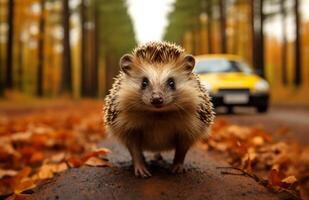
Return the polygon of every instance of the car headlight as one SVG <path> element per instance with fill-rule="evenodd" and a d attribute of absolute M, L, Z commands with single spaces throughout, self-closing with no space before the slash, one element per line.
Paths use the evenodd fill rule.
<path fill-rule="evenodd" d="M 211 92 L 212 88 L 212 85 L 207 81 L 203 81 L 201 82 L 205 89 L 209 92 Z"/>
<path fill-rule="evenodd" d="M 269 86 L 268 82 L 264 80 L 261 80 L 257 82 L 255 86 L 256 91 L 259 92 L 267 92 L 269 90 Z"/>

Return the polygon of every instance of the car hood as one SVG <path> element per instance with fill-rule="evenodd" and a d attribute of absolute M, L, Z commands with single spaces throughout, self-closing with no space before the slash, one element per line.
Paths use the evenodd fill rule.
<path fill-rule="evenodd" d="M 239 72 L 235 73 L 228 72 L 230 73 L 217 73 L 201 74 L 199 75 L 202 82 L 203 82 L 207 83 L 211 85 L 211 89 L 212 91 L 216 91 L 223 88 L 227 89 L 232 88 L 238 89 L 241 88 L 247 88 L 253 91 L 255 90 L 255 86 L 258 81 L 262 80 L 263 79 L 254 74 L 250 74 Z"/>

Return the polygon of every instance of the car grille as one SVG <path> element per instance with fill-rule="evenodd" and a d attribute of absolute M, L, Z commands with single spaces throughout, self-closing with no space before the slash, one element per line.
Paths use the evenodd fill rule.
<path fill-rule="evenodd" d="M 219 89 L 219 92 L 226 93 L 226 92 L 231 93 L 248 93 L 251 91 L 247 88 L 243 88 L 235 89 L 230 88 L 227 88 L 223 89 Z"/>

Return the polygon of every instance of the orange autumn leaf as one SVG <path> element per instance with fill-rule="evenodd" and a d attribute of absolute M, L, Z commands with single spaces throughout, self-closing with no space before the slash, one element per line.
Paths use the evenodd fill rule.
<path fill-rule="evenodd" d="M 282 180 L 281 181 L 281 187 L 285 188 L 289 188 L 290 187 L 297 182 L 297 180 L 295 176 L 289 176 L 287 177 Z"/>
<path fill-rule="evenodd" d="M 34 145 L 38 147 L 42 147 L 46 145 L 47 143 L 48 145 L 48 140 L 50 140 L 50 137 L 48 135 L 44 134 L 34 134 L 33 136 L 32 134 L 31 140 Z"/>
<path fill-rule="evenodd" d="M 29 176 L 32 170 L 30 167 L 24 167 L 14 178 L 14 192 L 16 193 L 20 193 L 24 191 L 32 188 L 35 187 L 35 183 L 34 185 L 33 180 L 30 179 Z"/>
<path fill-rule="evenodd" d="M 59 153 L 58 153 L 54 155 L 53 154 L 49 160 L 48 158 L 49 161 L 54 163 L 58 163 L 64 160 L 66 156 L 67 155 L 63 152 Z"/>
<path fill-rule="evenodd" d="M 269 178 L 268 178 L 271 185 L 274 186 L 281 186 L 281 181 L 282 181 L 284 177 L 285 176 L 276 169 L 272 169 L 269 174 Z"/>
<path fill-rule="evenodd" d="M 53 177 L 54 169 L 53 171 L 54 167 L 53 165 L 44 164 L 35 175 L 37 179 L 42 179 L 40 180 L 51 178 Z"/>
<path fill-rule="evenodd" d="M 15 187 L 14 182 L 14 177 L 5 177 L 0 179 L 0 196 L 6 196 L 12 193 L 13 193 L 14 187 Z"/>
<path fill-rule="evenodd" d="M 105 148 L 100 148 L 98 149 L 97 149 L 93 151 L 88 153 L 81 158 L 82 162 L 84 162 L 89 159 L 89 158 L 94 157 L 101 155 L 105 155 L 111 151 Z"/>
<path fill-rule="evenodd" d="M 7 198 L 6 200 L 33 200 L 33 197 L 31 195 L 25 194 L 13 194 L 13 195 Z"/>
<path fill-rule="evenodd" d="M 42 162 L 45 158 L 43 153 L 41 152 L 34 152 L 31 157 L 30 160 L 31 163 L 38 163 Z"/>
<path fill-rule="evenodd" d="M 92 157 L 88 159 L 84 164 L 89 166 L 100 167 L 106 166 L 111 167 L 111 164 L 109 162 L 95 157 Z"/>
<path fill-rule="evenodd" d="M 26 161 L 29 161 L 34 153 L 37 151 L 35 147 L 31 146 L 25 146 L 23 147 L 19 149 L 18 148 L 18 152 L 22 155 L 22 159 Z"/>
<path fill-rule="evenodd" d="M 79 167 L 85 163 L 86 161 L 93 157 L 96 157 L 101 155 L 105 155 L 110 152 L 108 149 L 104 148 L 99 148 L 101 149 L 97 149 L 94 151 L 90 152 L 79 158 L 70 158 L 68 161 L 69 165 L 72 167 Z"/>
<path fill-rule="evenodd" d="M 244 161 L 243 166 L 243 168 L 247 173 L 252 174 L 252 170 L 253 172 L 252 167 L 252 160 L 249 153 L 248 154 L 248 155 Z"/>
<path fill-rule="evenodd" d="M 105 130 L 100 111 L 102 105 L 95 104 L 87 102 L 76 108 L 75 104 L 66 105 L 60 109 L 47 108 L 39 112 L 34 112 L 31 108 L 28 113 L 6 117 L 0 116 L 0 155 L 1 169 L 6 171 L 0 171 L 0 195 L 8 195 L 13 193 L 14 191 L 19 192 L 30 187 L 37 184 L 42 180 L 53 177 L 55 173 L 58 173 L 67 170 L 71 160 L 75 166 L 84 165 L 86 161 L 89 165 L 94 165 L 101 166 L 106 165 L 106 161 L 96 158 L 106 154 L 107 150 L 101 149 L 87 153 L 97 142 L 101 140 L 105 134 Z M 24 169 L 23 166 L 29 166 Z"/>
<path fill-rule="evenodd" d="M 18 194 L 23 192 L 24 191 L 34 188 L 36 185 L 32 179 L 26 179 L 28 180 L 24 180 L 17 185 L 14 190 L 14 193 Z"/>
<path fill-rule="evenodd" d="M 0 167 L 0 179 L 4 177 L 9 176 L 11 177 L 17 175 L 18 172 L 15 170 L 5 169 L 1 169 Z"/>
<path fill-rule="evenodd" d="M 37 173 L 36 173 L 30 178 L 36 182 L 46 179 L 52 178 L 56 172 L 57 173 L 64 171 L 69 168 L 68 167 L 67 164 L 64 162 L 57 164 L 45 164 L 42 166 L 40 168 Z"/>
<path fill-rule="evenodd" d="M 25 167 L 20 171 L 18 173 L 14 178 L 15 185 L 17 185 L 21 182 L 22 182 L 23 179 L 27 178 L 30 174 L 32 170 L 30 167 Z"/>

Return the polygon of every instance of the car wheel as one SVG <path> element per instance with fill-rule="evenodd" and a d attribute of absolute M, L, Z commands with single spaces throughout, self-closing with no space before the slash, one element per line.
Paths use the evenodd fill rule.
<path fill-rule="evenodd" d="M 232 106 L 228 106 L 227 109 L 227 113 L 229 114 L 233 114 L 234 112 L 234 108 Z"/>
<path fill-rule="evenodd" d="M 258 108 L 257 109 L 258 113 L 266 113 L 268 110 L 268 105 L 261 105 L 256 107 Z"/>

